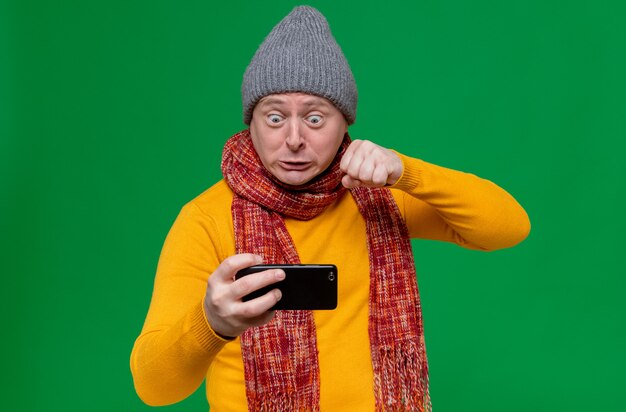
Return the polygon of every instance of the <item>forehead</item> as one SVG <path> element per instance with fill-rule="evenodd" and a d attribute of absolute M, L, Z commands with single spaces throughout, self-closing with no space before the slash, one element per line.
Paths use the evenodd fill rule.
<path fill-rule="evenodd" d="M 286 93 L 274 94 L 263 97 L 257 104 L 258 107 L 273 106 L 279 106 L 296 105 L 308 107 L 309 106 L 320 106 L 334 108 L 334 105 L 328 100 L 322 97 L 304 93 L 298 93 Z"/>

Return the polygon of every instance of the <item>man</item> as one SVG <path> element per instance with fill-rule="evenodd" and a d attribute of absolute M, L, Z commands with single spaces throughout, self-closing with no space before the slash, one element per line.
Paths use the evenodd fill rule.
<path fill-rule="evenodd" d="M 367 141 L 351 141 L 346 132 L 356 117 L 356 88 L 352 73 L 323 16 L 311 7 L 297 7 L 273 29 L 256 53 L 246 71 L 242 86 L 244 121 L 250 128 L 231 137 L 225 145 L 222 163 L 223 179 L 184 207 L 169 233 L 160 258 L 151 306 L 142 332 L 133 349 L 131 366 L 137 392 L 146 403 L 158 406 L 183 400 L 206 379 L 208 400 L 212 411 L 276 411 L 315 410 L 338 411 L 429 411 L 428 373 L 421 314 L 410 237 L 454 242 L 469 249 L 490 250 L 513 246 L 525 238 L 530 228 L 526 213 L 510 195 L 491 182 L 400 154 Z M 341 276 L 336 311 L 269 311 L 281 297 L 277 288 L 252 301 L 241 301 L 248 293 L 281 280 L 285 275 L 281 270 L 269 270 L 234 280 L 237 270 L 262 263 L 335 263 Z"/>

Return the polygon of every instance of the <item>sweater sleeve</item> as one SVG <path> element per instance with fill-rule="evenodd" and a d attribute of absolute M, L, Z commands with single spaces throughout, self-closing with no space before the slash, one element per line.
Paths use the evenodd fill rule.
<path fill-rule="evenodd" d="M 147 404 L 155 406 L 178 402 L 193 393 L 201 384 L 213 359 L 227 342 L 213 332 L 206 320 L 202 304 L 209 275 L 220 263 L 220 245 L 215 223 L 191 203 L 184 207 L 170 230 L 163 247 L 159 261 L 151 303 L 141 334 L 136 341 L 131 354 L 131 369 L 137 394 Z"/>
<path fill-rule="evenodd" d="M 489 251 L 514 246 L 526 238 L 530 230 L 530 221 L 525 211 L 511 195 L 494 183 L 471 174 L 442 167 L 398 153 L 404 165 L 404 171 L 401 177 L 391 188 L 402 213 L 407 223 L 411 237 L 452 242 L 467 248 Z"/>

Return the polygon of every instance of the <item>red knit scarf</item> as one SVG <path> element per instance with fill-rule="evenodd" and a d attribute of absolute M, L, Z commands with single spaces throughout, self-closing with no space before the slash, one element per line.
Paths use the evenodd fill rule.
<path fill-rule="evenodd" d="M 431 411 L 428 389 L 428 368 L 425 350 L 421 311 L 412 252 L 407 227 L 388 189 L 355 188 L 350 190 L 366 223 L 370 270 L 369 315 L 369 335 L 374 377 L 373 387 L 377 411 Z M 334 161 L 325 172 L 303 186 L 295 187 L 283 185 L 264 168 L 251 142 L 249 129 L 232 136 L 225 145 L 222 162 L 223 175 L 235 194 L 232 205 L 236 249 L 237 253 L 255 253 L 264 257 L 266 263 L 300 263 L 296 249 L 283 221 L 284 217 L 306 220 L 312 219 L 345 194 L 346 190 L 341 184 L 340 160 L 350 141 L 347 135 Z M 248 405 L 250 411 L 319 411 L 320 381 L 315 323 L 311 311 L 277 311 L 272 321 L 261 327 L 249 328 L 241 337 Z"/>

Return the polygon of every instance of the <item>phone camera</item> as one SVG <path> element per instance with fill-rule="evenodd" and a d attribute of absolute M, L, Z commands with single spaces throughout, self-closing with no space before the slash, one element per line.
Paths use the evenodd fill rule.
<path fill-rule="evenodd" d="M 328 276 L 329 281 L 333 282 L 335 279 L 335 274 L 332 272 L 330 272 Z"/>

